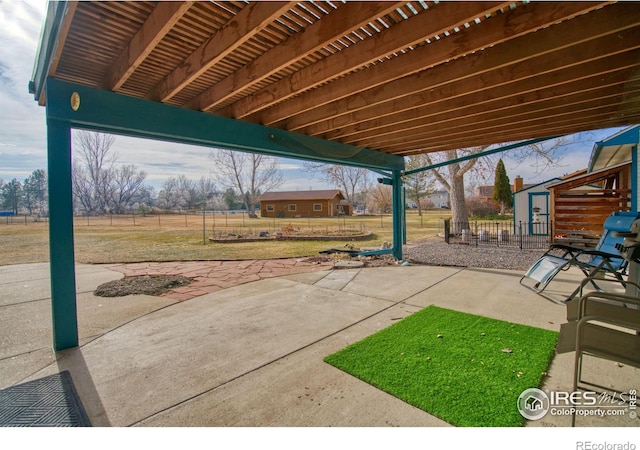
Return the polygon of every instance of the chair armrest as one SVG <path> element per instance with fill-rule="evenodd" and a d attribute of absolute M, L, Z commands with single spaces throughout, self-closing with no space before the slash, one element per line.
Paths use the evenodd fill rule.
<path fill-rule="evenodd" d="M 577 254 L 584 250 L 584 248 L 577 247 L 564 244 L 551 244 L 545 254 L 546 255 L 555 250 L 560 250 L 564 251 L 563 258 L 567 255 L 571 255 L 572 257 Z"/>
<path fill-rule="evenodd" d="M 578 311 L 578 321 L 585 317 L 586 304 L 590 301 L 599 301 L 602 303 L 617 303 L 617 307 L 626 308 L 628 304 L 634 305 L 638 306 L 638 311 L 640 315 L 640 298 L 635 297 L 622 294 L 603 292 L 590 292 L 579 298 Z"/>
<path fill-rule="evenodd" d="M 586 249 L 581 251 L 573 258 L 576 258 L 582 255 L 599 256 L 603 258 L 609 259 L 613 258 L 620 259 L 625 259 L 619 254 L 617 254 L 609 253 L 597 250 L 592 250 Z"/>
<path fill-rule="evenodd" d="M 619 280 L 615 279 L 605 278 L 597 278 L 594 276 L 584 277 L 580 284 L 578 293 L 578 297 L 583 297 L 583 290 L 585 286 L 591 282 L 591 280 L 595 280 L 599 283 L 608 283 L 606 282 L 620 284 Z M 640 284 L 628 280 L 623 283 L 636 287 L 640 292 Z"/>
<path fill-rule="evenodd" d="M 577 357 L 584 354 L 591 354 L 596 356 L 640 368 L 640 353 L 638 349 L 640 345 L 640 336 L 638 332 L 639 321 L 631 322 L 624 319 L 613 319 L 604 315 L 595 314 L 584 317 L 576 325 L 576 340 L 575 349 Z M 628 333 L 629 329 L 636 333 Z M 577 381 L 578 376 L 573 380 Z"/>
<path fill-rule="evenodd" d="M 552 244 L 548 247 L 551 249 L 557 249 L 570 250 L 578 252 L 585 249 L 578 247 L 572 246 L 564 244 L 560 244 L 554 243 L 556 244 Z"/>
<path fill-rule="evenodd" d="M 563 250 L 567 253 L 564 254 L 571 253 L 580 253 L 585 248 L 577 247 L 572 246 L 574 245 L 558 244 L 550 244 L 548 252 L 552 250 Z"/>
<path fill-rule="evenodd" d="M 622 320 L 615 320 L 610 318 L 610 317 L 598 315 L 590 315 L 584 317 L 578 321 L 577 326 L 577 332 L 578 334 L 585 323 L 597 321 L 606 324 L 617 327 L 622 327 L 635 330 L 638 330 L 640 326 L 640 323 Z"/>

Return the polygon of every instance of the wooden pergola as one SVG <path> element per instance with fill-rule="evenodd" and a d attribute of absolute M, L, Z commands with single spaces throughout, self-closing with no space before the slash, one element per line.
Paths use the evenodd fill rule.
<path fill-rule="evenodd" d="M 394 256 L 402 257 L 401 183 L 406 155 L 534 139 L 640 122 L 640 4 L 631 2 L 351 2 L 327 1 L 277 2 L 123 2 L 50 2 L 30 89 L 38 103 L 47 107 L 50 204 L 52 299 L 54 319 L 54 349 L 77 346 L 71 191 L 70 129 L 77 128 L 364 167 L 380 172 L 394 192 Z"/>

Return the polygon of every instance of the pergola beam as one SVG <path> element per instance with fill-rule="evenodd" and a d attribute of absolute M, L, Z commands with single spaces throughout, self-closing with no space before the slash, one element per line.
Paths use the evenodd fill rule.
<path fill-rule="evenodd" d="M 273 156 L 312 160 L 321 162 L 384 170 L 404 170 L 404 161 L 401 157 L 276 129 L 137 98 L 54 79 L 47 79 L 47 114 L 49 118 L 68 122 L 72 127 L 158 140 L 266 154 Z M 80 100 L 80 107 L 76 110 L 71 109 L 70 100 L 75 91 Z"/>
<path fill-rule="evenodd" d="M 638 118 L 640 114 L 640 102 L 631 100 L 632 108 L 623 115 L 618 113 L 618 105 L 607 104 L 603 106 L 593 106 L 582 109 L 578 108 L 564 113 L 559 113 L 555 116 L 551 115 L 545 118 L 534 118 L 517 126 L 507 123 L 492 128 L 481 134 L 481 142 L 502 142 L 509 141 L 511 136 L 515 136 L 519 133 L 527 133 L 531 136 L 535 130 L 544 129 L 544 134 L 553 133 L 557 130 L 573 126 L 577 127 L 591 123 L 605 122 L 610 121 L 612 127 L 623 120 L 629 120 L 629 116 Z M 419 148 L 423 149 L 431 147 L 440 148 L 441 144 L 439 138 L 425 139 L 416 138 L 394 143 L 387 147 L 396 150 L 401 150 L 405 148 Z M 465 131 L 454 137 L 445 144 L 454 148 L 460 148 L 463 143 L 470 133 L 475 133 L 475 131 Z M 578 112 L 582 113 L 579 119 L 575 117 Z"/>
<path fill-rule="evenodd" d="M 387 126 L 373 132 L 373 136 L 362 136 L 358 139 L 341 139 L 342 142 L 374 148 L 379 148 L 405 138 L 409 132 L 416 137 L 425 138 L 437 132 L 446 132 L 459 133 L 469 126 L 476 127 L 482 132 L 490 130 L 489 123 L 494 122 L 497 126 L 504 122 L 504 118 L 509 117 L 508 122 L 515 127 L 536 115 L 548 116 L 550 111 L 556 108 L 570 108 L 583 102 L 594 101 L 604 101 L 614 106 L 621 101 L 621 89 L 625 83 L 629 81 L 630 70 L 610 73 L 600 73 L 581 80 L 564 83 L 549 91 L 542 94 L 534 89 L 516 93 L 504 92 L 508 96 L 493 98 L 489 92 L 457 98 L 447 103 L 446 107 L 454 103 L 455 108 L 439 108 L 440 105 L 434 105 L 426 113 L 424 108 L 414 109 L 415 117 L 422 118 L 422 124 L 413 119 L 401 120 L 395 127 Z M 474 106 L 466 111 L 467 115 L 460 118 L 461 103 L 475 100 Z M 424 118 L 430 122 L 429 126 L 424 125 Z M 637 92 L 637 88 L 628 92 Z M 404 133 L 397 131 L 399 127 Z"/>
<path fill-rule="evenodd" d="M 44 106 L 46 102 L 46 94 L 45 81 L 47 77 L 54 73 L 60 61 L 60 59 L 77 6 L 77 2 L 70 2 L 56 2 L 50 5 L 47 9 L 47 16 L 42 35 L 42 40 L 36 56 L 36 62 L 29 87 L 29 92 L 33 94 L 40 106 Z"/>
<path fill-rule="evenodd" d="M 318 87 L 334 78 L 351 72 L 385 58 L 392 53 L 401 51 L 413 45 L 472 21 L 476 18 L 494 12 L 502 6 L 506 6 L 509 2 L 460 2 L 455 4 L 451 3 L 441 3 L 431 8 L 428 14 L 420 14 L 398 23 L 392 28 L 381 31 L 373 36 L 302 69 L 286 79 L 278 81 L 229 107 L 216 113 L 237 118 L 245 118 L 274 104 L 292 97 L 301 92 L 315 88 L 321 92 L 325 92 L 326 88 Z M 295 101 L 279 113 L 265 111 L 258 119 L 247 119 L 262 123 L 273 123 L 289 115 L 289 109 L 304 111 L 310 104 L 306 101 L 301 104 Z M 361 83 L 343 86 L 335 95 L 348 95 L 371 86 L 368 79 Z M 320 99 L 316 92 L 311 107 L 328 102 Z M 400 70 L 395 76 L 407 75 L 406 71 Z"/>
<path fill-rule="evenodd" d="M 406 76 L 375 89 L 368 88 L 360 93 L 351 95 L 286 122 L 288 129 L 316 135 L 323 135 L 346 125 L 354 127 L 361 122 L 414 108 L 463 93 L 470 94 L 476 91 L 490 88 L 497 84 L 509 82 L 509 77 L 518 78 L 536 77 L 543 66 L 547 72 L 552 68 L 568 66 L 573 60 L 565 49 L 593 40 L 588 28 L 598 25 L 600 21 L 591 19 L 592 14 L 598 16 L 596 11 L 591 14 L 573 19 L 576 25 L 560 39 L 552 26 L 545 29 L 515 37 L 507 44 L 520 49 L 518 54 L 507 52 L 499 45 L 435 66 L 431 69 Z M 622 19 L 623 25 L 608 23 L 612 27 L 600 33 L 600 36 L 608 36 L 637 25 L 637 21 Z M 433 53 L 425 54 L 423 58 L 432 58 L 434 54 L 442 53 L 442 58 L 446 57 L 447 51 L 437 51 L 439 46 L 450 46 L 444 40 L 433 44 Z M 625 43 L 611 43 L 612 48 L 628 48 Z M 569 62 L 553 57 L 556 53 L 560 56 L 569 57 Z M 400 64 L 403 62 L 394 60 L 385 64 Z M 598 49 L 602 52 L 601 48 L 592 46 L 590 50 Z M 415 50 L 421 51 L 430 46 Z M 447 93 L 450 86 L 452 91 Z"/>
<path fill-rule="evenodd" d="M 374 65 L 367 70 L 355 73 L 348 77 L 336 80 L 311 91 L 303 97 L 291 99 L 259 113 L 248 117 L 247 120 L 278 126 L 285 125 L 288 130 L 298 130 L 310 125 L 344 113 L 340 100 L 358 93 L 384 85 L 406 76 L 503 42 L 528 34 L 541 27 L 545 27 L 563 19 L 596 7 L 599 3 L 559 2 L 548 3 L 543 2 L 524 5 L 513 10 L 484 20 L 481 35 L 474 28 L 480 26 L 474 24 L 448 37 L 414 49 L 383 63 Z M 517 55 L 510 55 L 510 60 L 518 60 Z M 446 3 L 433 8 L 435 12 L 443 5 L 450 5 Z"/>
<path fill-rule="evenodd" d="M 552 122 L 545 126 L 543 130 L 537 128 L 524 130 L 533 138 L 543 138 L 550 135 L 555 135 L 567 131 L 567 126 L 578 127 L 582 130 L 593 130 L 603 128 L 612 128 L 626 125 L 631 120 L 640 121 L 640 112 L 637 108 L 634 115 L 620 115 L 616 117 L 611 117 L 611 115 L 596 115 L 583 119 L 569 120 L 565 122 Z M 409 156 L 415 154 L 428 153 L 463 148 L 463 141 L 456 141 L 454 140 L 445 144 L 439 141 L 426 142 L 421 145 L 409 150 L 398 151 L 394 154 L 405 156 Z M 491 134 L 481 134 L 476 141 L 478 146 L 491 145 L 497 142 L 506 142 L 517 140 L 522 134 L 522 130 L 511 130 L 508 126 L 505 129 Z"/>
<path fill-rule="evenodd" d="M 204 43 L 183 62 L 162 80 L 146 98 L 165 102 L 169 100 L 194 80 L 244 44 L 268 25 L 298 3 L 296 2 L 256 2 L 248 5 L 244 8 L 227 24 Z"/>
<path fill-rule="evenodd" d="M 183 2 L 167 1 L 158 3 L 145 22 L 133 37 L 127 46 L 122 52 L 103 79 L 103 85 L 105 89 L 116 91 L 121 87 L 164 37 L 190 8 L 193 2 L 189 1 Z"/>
<path fill-rule="evenodd" d="M 368 92 L 371 104 L 364 108 L 355 109 L 362 99 L 357 96 L 343 102 L 344 111 L 351 112 L 300 130 L 311 135 L 321 135 L 328 139 L 339 139 L 344 142 L 354 142 L 397 131 L 399 126 L 408 131 L 419 119 L 424 125 L 424 119 L 430 117 L 437 121 L 453 114 L 460 120 L 460 109 L 465 108 L 464 117 L 473 116 L 474 112 L 495 111 L 501 107 L 518 106 L 541 99 L 551 94 L 540 92 L 540 86 L 559 86 L 565 83 L 576 85 L 593 76 L 604 75 L 633 67 L 638 58 L 637 50 L 640 46 L 640 34 L 637 28 L 615 33 L 622 38 L 613 40 L 608 36 L 550 53 L 547 46 L 540 48 L 540 53 L 527 60 L 508 65 L 500 64 L 503 53 L 499 47 L 487 50 L 479 55 L 457 60 L 445 66 L 434 68 L 428 77 L 426 73 L 416 74 L 377 91 Z M 608 45 L 609 53 L 603 56 L 597 50 L 600 45 Z M 533 43 L 528 49 L 537 53 Z M 515 98 L 525 95 L 529 98 Z"/>
<path fill-rule="evenodd" d="M 291 64 L 301 60 L 341 38 L 352 30 L 359 28 L 397 8 L 407 2 L 350 2 L 340 7 L 338 11 L 333 12 L 336 16 L 335 20 L 328 23 L 318 21 L 306 28 L 303 33 L 295 34 L 278 46 L 273 48 L 225 78 L 214 84 L 190 102 L 187 107 L 204 111 L 215 107 L 232 97 L 237 91 L 257 84 Z M 248 99 L 256 98 L 251 95 Z"/>

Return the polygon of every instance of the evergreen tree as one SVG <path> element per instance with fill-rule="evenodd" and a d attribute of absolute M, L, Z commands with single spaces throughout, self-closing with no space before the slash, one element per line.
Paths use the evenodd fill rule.
<path fill-rule="evenodd" d="M 506 169 L 501 158 L 497 164 L 495 174 L 494 188 L 493 195 L 493 199 L 500 204 L 500 214 L 504 214 L 506 208 L 511 206 L 512 200 L 511 184 L 506 172 Z"/>
<path fill-rule="evenodd" d="M 4 208 L 16 214 L 17 214 L 21 203 L 23 191 L 21 182 L 15 178 L 2 186 L 2 190 L 0 193 L 0 205 Z"/>
<path fill-rule="evenodd" d="M 47 179 L 46 171 L 42 169 L 37 169 L 29 177 L 25 179 L 23 187 L 23 205 L 32 215 L 36 210 L 39 215 L 44 215 L 45 217 L 48 213 L 48 202 Z"/>

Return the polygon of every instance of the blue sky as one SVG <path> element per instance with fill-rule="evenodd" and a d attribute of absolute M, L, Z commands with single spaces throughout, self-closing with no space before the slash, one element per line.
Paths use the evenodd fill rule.
<path fill-rule="evenodd" d="M 46 168 L 46 140 L 45 111 L 28 92 L 28 83 L 31 77 L 46 8 L 46 0 L 19 1 L 15 0 L 0 1 L 0 178 L 6 181 L 15 177 L 23 181 L 34 169 Z M 118 136 L 114 148 L 123 163 L 132 164 L 147 172 L 147 182 L 158 189 L 164 179 L 182 174 L 192 178 L 209 175 L 215 169 L 208 156 L 210 149 L 129 138 Z M 593 132 L 581 137 L 578 143 L 564 149 L 560 166 L 538 175 L 530 161 L 519 164 L 509 158 L 505 158 L 507 173 L 511 179 L 518 175 L 524 178 L 525 183 L 537 183 L 585 168 L 594 142 L 612 134 L 620 128 Z M 281 189 L 286 190 L 324 189 L 328 186 L 302 169 L 302 161 L 280 159 L 280 165 L 285 181 Z M 493 175 L 489 174 L 489 185 Z"/>

